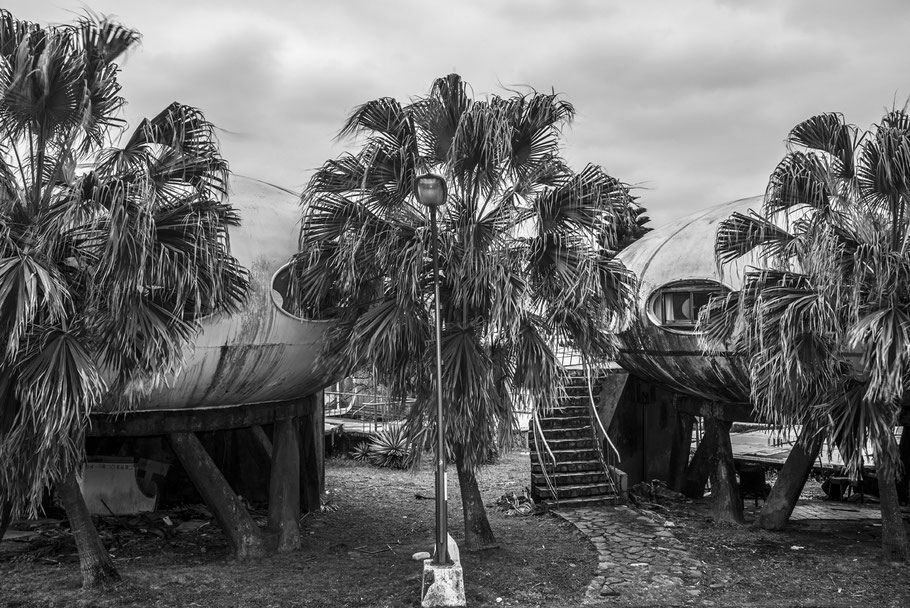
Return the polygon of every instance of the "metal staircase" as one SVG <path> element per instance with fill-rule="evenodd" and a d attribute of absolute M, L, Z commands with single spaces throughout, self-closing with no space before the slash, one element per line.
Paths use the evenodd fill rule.
<path fill-rule="evenodd" d="M 604 454 L 600 425 L 593 417 L 587 376 L 581 371 L 572 370 L 563 395 L 556 407 L 545 416 L 538 417 L 540 434 L 535 429 L 535 419 L 529 422 L 529 441 L 531 464 L 531 497 L 536 502 L 545 502 L 550 508 L 614 504 L 621 500 L 621 490 L 614 479 L 615 465 L 612 453 Z M 595 386 L 593 398 L 597 398 L 599 386 Z M 603 424 L 608 427 L 609 421 L 604 419 Z"/>

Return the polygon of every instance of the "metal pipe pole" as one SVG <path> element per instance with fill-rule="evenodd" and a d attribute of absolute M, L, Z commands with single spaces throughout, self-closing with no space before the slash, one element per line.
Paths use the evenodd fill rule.
<path fill-rule="evenodd" d="M 441 566 L 448 562 L 447 547 L 447 501 L 445 427 L 443 404 L 442 375 L 440 298 L 436 208 L 430 207 L 432 249 L 434 273 L 435 305 L 436 364 L 437 404 L 437 460 L 435 493 L 436 513 L 436 549 L 434 563 Z"/>

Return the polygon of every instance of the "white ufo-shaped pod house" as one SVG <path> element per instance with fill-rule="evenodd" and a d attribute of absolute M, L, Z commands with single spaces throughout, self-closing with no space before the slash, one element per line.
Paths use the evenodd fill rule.
<path fill-rule="evenodd" d="M 141 402 L 138 410 L 178 410 L 279 402 L 305 397 L 330 383 L 315 367 L 330 322 L 298 318 L 282 308 L 283 293 L 287 286 L 287 264 L 297 251 L 300 213 L 299 198 L 293 193 L 252 179 L 232 176 L 230 181 L 229 200 L 241 217 L 241 226 L 229 228 L 230 253 L 250 272 L 251 292 L 244 307 L 239 313 L 214 315 L 203 320 L 202 329 L 186 356 L 185 366 L 176 376 L 157 388 Z"/>
<path fill-rule="evenodd" d="M 719 224 L 736 212 L 746 214 L 761 207 L 763 199 L 759 196 L 722 204 L 680 219 L 650 232 L 620 253 L 618 257 L 640 280 L 635 320 L 629 329 L 620 334 L 619 364 L 634 374 L 681 393 L 712 401 L 731 403 L 748 403 L 748 378 L 745 368 L 734 357 L 727 355 L 707 355 L 702 351 L 695 328 L 699 310 L 712 296 L 741 288 L 743 267 L 756 263 L 747 258 L 725 266 L 722 275 L 718 270 L 714 254 L 715 236 Z"/>

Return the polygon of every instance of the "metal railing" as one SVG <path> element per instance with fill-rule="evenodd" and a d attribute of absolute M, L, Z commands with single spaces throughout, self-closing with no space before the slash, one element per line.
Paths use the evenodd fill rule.
<path fill-rule="evenodd" d="M 346 392 L 325 390 L 324 395 L 324 411 L 326 417 L 334 417 L 355 418 L 369 423 L 373 432 L 378 430 L 380 423 L 404 418 L 415 399 L 407 399 L 404 404 L 392 401 L 385 395 L 374 392 Z"/>

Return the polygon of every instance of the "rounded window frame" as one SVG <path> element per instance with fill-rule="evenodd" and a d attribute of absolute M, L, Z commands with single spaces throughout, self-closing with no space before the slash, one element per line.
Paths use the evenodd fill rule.
<path fill-rule="evenodd" d="M 716 295 L 725 295 L 733 291 L 730 287 L 718 281 L 710 279 L 697 279 L 691 278 L 671 281 L 656 288 L 650 293 L 645 303 L 645 312 L 649 321 L 655 326 L 670 333 L 692 336 L 704 333 L 695 330 L 697 318 L 695 314 L 695 322 L 691 323 L 668 324 L 655 310 L 658 300 L 663 301 L 662 296 L 669 293 L 710 293 L 709 297 Z"/>
<path fill-rule="evenodd" d="M 281 273 L 287 273 L 289 279 L 291 262 L 289 261 L 279 267 L 272 275 L 268 285 L 269 291 L 269 298 L 274 307 L 282 314 L 290 318 L 300 322 L 308 322 L 311 320 L 295 315 L 283 307 L 283 300 L 279 303 L 276 298 L 276 294 L 284 298 L 284 294 L 275 288 L 275 282 Z"/>

